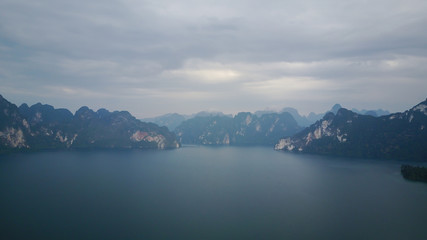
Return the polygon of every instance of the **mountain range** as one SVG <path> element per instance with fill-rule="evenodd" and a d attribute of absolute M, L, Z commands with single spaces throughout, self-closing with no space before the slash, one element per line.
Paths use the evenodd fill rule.
<path fill-rule="evenodd" d="M 327 113 L 323 118 L 307 128 L 291 137 L 283 138 L 275 145 L 275 149 L 294 152 L 333 155 L 350 157 L 395 159 L 413 161 L 427 161 L 427 100 L 418 104 L 412 108 L 402 113 L 396 113 L 378 117 L 367 115 L 362 115 L 346 109 L 340 108 L 336 114 L 332 112 Z"/>
<path fill-rule="evenodd" d="M 297 122 L 299 126 L 306 127 L 307 127 L 319 120 L 326 114 L 330 112 L 331 112 L 335 114 L 343 107 L 339 104 L 335 104 L 330 110 L 324 113 L 321 113 L 317 114 L 313 112 L 311 112 L 306 116 L 301 115 L 299 114 L 297 109 L 289 107 L 284 108 L 279 112 L 289 112 L 294 118 Z M 379 109 L 375 110 L 358 110 L 354 108 L 351 110 L 362 115 L 381 116 L 391 114 L 386 110 Z"/>
<path fill-rule="evenodd" d="M 203 111 L 198 113 L 190 115 L 184 115 L 176 113 L 170 113 L 155 117 L 151 118 L 145 118 L 141 119 L 141 121 L 154 123 L 160 126 L 165 126 L 169 128 L 169 130 L 174 131 L 176 127 L 186 120 L 197 117 L 222 116 L 234 117 L 230 114 L 225 114 L 221 112 L 213 112 Z M 335 104 L 330 110 L 324 113 L 318 113 L 311 112 L 306 116 L 300 115 L 297 109 L 289 107 L 286 107 L 279 111 L 269 110 L 264 110 L 256 111 L 252 114 L 260 117 L 265 114 L 279 113 L 278 114 L 286 112 L 291 114 L 296 121 L 299 126 L 303 127 L 307 127 L 319 120 L 327 113 L 330 112 L 336 113 L 338 109 L 342 108 L 340 104 Z M 353 108 L 352 111 L 364 115 L 381 116 L 389 114 L 389 112 L 385 110 L 380 109 L 376 110 L 358 110 Z"/>
<path fill-rule="evenodd" d="M 305 120 L 305 124 L 320 116 L 313 113 L 306 116 L 299 115 L 297 109 L 285 108 L 282 113 L 263 111 L 259 111 L 255 113 L 241 112 L 233 116 L 217 112 L 201 112 L 195 115 L 187 116 L 172 114 L 165 116 L 163 121 L 171 126 L 178 123 L 173 133 L 166 127 L 140 121 L 126 111 L 117 111 L 111 112 L 105 109 L 100 109 L 96 112 L 86 107 L 82 107 L 73 114 L 68 109 L 56 109 L 50 105 L 38 103 L 31 106 L 24 104 L 18 107 L 0 96 L 0 152 L 24 150 L 62 149 L 113 148 L 127 149 L 131 148 L 156 149 L 177 148 L 182 144 L 227 145 L 261 145 L 274 146 L 278 150 L 301 153 L 320 154 L 349 157 L 368 158 L 395 159 L 413 161 L 427 161 L 427 100 L 404 112 L 377 116 L 388 112 L 379 109 L 375 111 L 364 110 L 355 112 L 344 108 L 337 104 L 321 118 L 307 127 L 298 123 Z"/>
<path fill-rule="evenodd" d="M 145 123 L 138 120 L 126 111 L 118 111 L 110 112 L 105 109 L 100 109 L 96 112 L 86 107 L 82 107 L 73 115 L 68 109 L 56 109 L 52 106 L 38 103 L 30 107 L 26 104 L 22 104 L 19 108 L 15 105 L 9 102 L 0 95 L 0 152 L 19 150 L 58 149 L 107 148 L 153 148 L 162 149 L 179 147 L 174 134 L 165 127 L 160 127 L 151 123 Z"/>
<path fill-rule="evenodd" d="M 176 127 L 186 120 L 197 117 L 225 116 L 232 117 L 231 113 L 228 115 L 221 112 L 215 111 L 202 111 L 197 113 L 189 115 L 184 115 L 176 113 L 170 113 L 155 117 L 151 118 L 146 118 L 140 119 L 141 121 L 154 123 L 160 126 L 166 126 L 169 130 L 174 131 Z"/>
<path fill-rule="evenodd" d="M 275 113 L 265 114 L 259 117 L 257 115 L 247 112 L 241 112 L 233 117 L 216 115 L 217 116 L 196 117 L 182 122 L 175 130 L 176 135 L 181 142 L 185 144 L 225 145 L 274 145 L 281 137 L 293 135 L 302 129 L 295 120 L 289 113 Z"/>

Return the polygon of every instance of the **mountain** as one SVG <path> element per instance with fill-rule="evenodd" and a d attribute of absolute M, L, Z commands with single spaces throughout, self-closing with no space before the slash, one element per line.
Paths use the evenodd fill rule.
<path fill-rule="evenodd" d="M 149 118 L 141 119 L 141 121 L 154 123 L 160 126 L 164 126 L 168 128 L 168 129 L 172 131 L 179 125 L 188 118 L 187 117 L 187 116 L 176 113 L 170 113 L 168 114 L 167 114 L 152 118 Z"/>
<path fill-rule="evenodd" d="M 304 130 L 291 137 L 282 139 L 275 145 L 275 149 L 293 152 L 298 152 L 353 157 L 374 158 L 395 159 L 413 161 L 427 161 L 427 100 L 402 113 L 397 113 L 379 117 L 358 114 L 346 109 L 342 108 L 338 110 L 337 114 L 330 112 L 326 114 L 323 118 Z"/>
<path fill-rule="evenodd" d="M 277 113 L 277 111 L 271 110 L 261 110 L 257 111 L 253 112 L 255 113 L 252 113 L 258 117 L 260 117 L 265 114 Z"/>
<path fill-rule="evenodd" d="M 219 116 L 197 117 L 184 121 L 181 125 L 177 127 L 175 131 L 179 140 L 183 143 L 188 144 L 225 145 L 272 145 L 282 137 L 291 135 L 297 132 L 301 129 L 293 118 L 289 113 L 277 113 L 265 114 L 260 117 L 248 112 L 242 112 L 233 117 L 227 116 Z"/>
<path fill-rule="evenodd" d="M 199 117 L 227 116 L 232 118 L 233 116 L 230 114 L 226 114 L 219 112 L 202 111 L 191 115 L 184 115 L 176 113 L 170 113 L 155 117 L 151 118 L 146 118 L 140 119 L 141 121 L 154 123 L 160 126 L 166 126 L 170 131 L 174 131 L 181 123 L 192 118 Z M 331 109 L 325 113 L 318 114 L 311 112 L 308 116 L 304 116 L 299 114 L 297 109 L 289 107 L 284 108 L 279 112 L 271 110 L 265 110 L 255 111 L 253 114 L 259 117 L 266 114 L 278 113 L 289 112 L 296 121 L 298 125 L 303 127 L 307 127 L 319 120 L 328 112 L 332 112 L 336 113 L 342 106 L 336 103 Z M 388 112 L 381 109 L 375 110 L 365 110 L 359 111 L 356 109 L 352 109 L 358 113 L 366 115 L 379 116 L 388 114 Z"/>
<path fill-rule="evenodd" d="M 290 113 L 292 116 L 296 121 L 298 125 L 303 127 L 307 127 L 319 120 L 327 113 L 323 113 L 317 114 L 313 112 L 310 112 L 308 116 L 304 116 L 299 114 L 297 109 L 289 107 L 285 107 L 280 111 L 281 113 L 286 112 Z M 333 108 L 327 112 L 336 112 L 338 110 L 335 108 L 340 108 L 342 107 L 338 104 L 336 104 L 332 107 Z"/>
<path fill-rule="evenodd" d="M 308 116 L 304 116 L 300 115 L 299 114 L 297 110 L 293 108 L 285 108 L 281 111 L 283 112 L 289 112 L 295 119 L 300 126 L 307 127 L 319 120 L 323 118 L 323 116 L 329 112 L 336 114 L 342 107 L 340 104 L 335 104 L 330 110 L 324 113 L 317 114 L 313 112 L 310 112 Z M 362 115 L 381 116 L 390 114 L 388 111 L 380 109 L 376 110 L 358 110 L 353 108 L 352 111 L 358 113 Z"/>
<path fill-rule="evenodd" d="M 368 110 L 364 109 L 362 110 L 358 110 L 354 108 L 353 107 L 352 111 L 359 114 L 366 115 L 376 116 L 380 116 L 389 115 L 390 113 L 389 111 L 381 109 L 373 110 Z"/>
<path fill-rule="evenodd" d="M 297 121 L 298 125 L 303 127 L 307 127 L 319 120 L 326 114 L 329 112 L 332 112 L 336 114 L 336 113 L 341 107 L 341 105 L 337 104 L 335 104 L 331 109 L 325 113 L 315 114 L 317 113 L 311 112 L 310 112 L 308 116 L 303 116 L 299 114 L 297 109 L 289 107 L 283 108 L 281 112 L 287 112 L 291 114 L 293 118 Z"/>
<path fill-rule="evenodd" d="M 188 116 L 188 120 L 190 118 L 199 117 L 203 117 L 218 116 L 222 116 L 220 117 L 225 116 L 232 117 L 232 115 L 230 114 L 225 114 L 221 112 L 217 111 L 201 111 L 195 114 L 191 114 L 193 115 Z"/>
<path fill-rule="evenodd" d="M 0 152 L 15 148 L 29 148 L 26 138 L 29 134 L 29 126 L 27 121 L 21 115 L 17 106 L 9 102 L 0 95 Z"/>
<path fill-rule="evenodd" d="M 308 127 L 309 126 L 319 120 L 323 118 L 323 116 L 329 112 L 331 112 L 335 114 L 337 114 L 338 110 L 342 108 L 343 107 L 339 104 L 335 104 L 330 110 L 324 113 L 317 114 L 313 112 L 310 112 L 308 116 L 303 116 L 299 115 L 296 109 L 292 108 L 285 108 L 281 111 L 284 112 L 289 112 L 295 119 L 300 126 Z M 379 109 L 375 110 L 364 110 L 366 109 L 360 110 L 360 111 L 354 108 L 351 110 L 362 115 L 381 116 L 391 114 L 386 110 Z"/>
<path fill-rule="evenodd" d="M 231 117 L 233 115 L 227 115 L 221 112 L 216 112 L 202 111 L 195 114 L 189 115 L 183 115 L 176 113 L 170 113 L 156 117 L 152 118 L 147 118 L 141 119 L 141 121 L 154 123 L 160 126 L 166 126 L 170 131 L 174 131 L 176 127 L 186 120 L 197 117 L 201 117 L 222 116 L 229 116 Z"/>
<path fill-rule="evenodd" d="M 322 113 L 318 114 L 313 112 L 311 112 L 307 115 L 306 119 L 307 117 L 307 120 L 311 123 L 308 125 L 305 126 L 309 126 L 322 118 L 326 113 Z"/>
<path fill-rule="evenodd" d="M 283 108 L 281 112 L 287 112 L 291 114 L 292 116 L 296 121 L 299 126 L 305 127 L 310 125 L 316 121 L 311 120 L 306 117 L 299 114 L 297 109 L 289 107 L 285 107 L 287 108 Z"/>
<path fill-rule="evenodd" d="M 331 112 L 335 114 L 337 114 L 337 112 L 343 107 L 339 104 L 335 104 L 331 109 L 329 112 Z"/>
<path fill-rule="evenodd" d="M 30 107 L 26 104 L 22 104 L 19 108 L 15 105 L 9 102 L 0 95 L 0 152 L 17 150 L 22 149 L 35 150 L 39 149 L 92 148 L 157 148 L 159 149 L 180 147 L 174 134 L 165 127 L 160 127 L 154 124 L 141 122 L 134 117 L 128 112 L 124 111 L 118 111 L 110 112 L 104 109 L 101 109 L 95 112 L 87 107 L 81 107 L 74 115 L 66 109 L 56 109 L 52 106 L 38 103 Z"/>
<path fill-rule="evenodd" d="M 45 124 L 56 124 L 62 122 L 68 122 L 72 120 L 73 114 L 69 110 L 65 109 L 54 109 L 54 107 L 46 104 L 45 105 L 38 103 L 30 107 L 26 104 L 22 104 L 19 108 L 19 112 L 21 113 L 23 117 L 27 119 L 31 125 L 41 122 Z"/>

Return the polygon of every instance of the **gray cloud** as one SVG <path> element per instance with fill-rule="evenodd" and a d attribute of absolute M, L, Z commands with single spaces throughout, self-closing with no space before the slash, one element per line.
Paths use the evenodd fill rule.
<path fill-rule="evenodd" d="M 263 1 L 135 1 L 131 0 L 113 1 L 39 1 L 5 0 L 0 3 L 0 80 L 1 94 L 13 101 L 34 103 L 39 101 L 75 110 L 83 104 L 94 108 L 127 109 L 139 117 L 152 116 L 169 112 L 189 113 L 201 110 L 212 109 L 232 112 L 293 106 L 305 112 L 314 111 L 322 112 L 337 102 L 352 108 L 386 108 L 392 111 L 400 111 L 426 98 L 427 80 L 427 32 L 423 30 L 427 24 L 427 2 L 421 0 L 395 1 Z"/>

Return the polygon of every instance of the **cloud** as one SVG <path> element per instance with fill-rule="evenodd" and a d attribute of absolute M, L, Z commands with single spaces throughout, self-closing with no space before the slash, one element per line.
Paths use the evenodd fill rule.
<path fill-rule="evenodd" d="M 330 89 L 334 85 L 329 82 L 320 81 L 306 77 L 281 77 L 283 78 L 274 79 L 263 81 L 246 83 L 244 89 L 252 93 L 256 94 L 260 94 L 266 97 L 271 97 L 275 99 L 283 100 L 279 98 L 284 95 L 289 97 L 290 96 L 297 98 L 305 96 L 299 96 L 301 92 L 305 93 L 315 91 L 320 88 L 326 88 Z"/>
<path fill-rule="evenodd" d="M 294 106 L 307 111 L 323 111 L 336 102 L 359 108 L 386 108 L 392 111 L 401 110 L 426 98 L 423 89 L 427 89 L 427 33 L 424 29 L 427 24 L 427 1 L 411 0 L 340 1 L 336 0 L 316 1 L 273 1 L 263 2 L 251 0 L 173 1 L 101 0 L 60 2 L 52 0 L 33 1 L 19 0 L 5 0 L 0 2 L 0 87 L 3 95 L 17 102 L 32 100 L 59 103 L 64 107 L 74 108 L 79 105 L 90 105 L 126 109 L 144 116 L 172 112 L 188 113 L 213 108 L 225 111 L 255 110 L 273 106 Z M 76 98 L 71 104 L 70 97 Z"/>
<path fill-rule="evenodd" d="M 209 84 L 219 84 L 231 81 L 233 81 L 241 75 L 237 72 L 232 70 L 226 69 L 195 69 L 193 70 L 177 70 L 169 71 L 165 74 L 169 74 L 173 77 L 185 78 Z"/>
<path fill-rule="evenodd" d="M 192 60 L 187 60 L 183 67 L 178 69 L 167 70 L 162 73 L 163 76 L 169 78 L 176 78 L 190 81 L 189 84 L 201 83 L 204 84 L 224 84 L 236 81 L 238 81 L 242 74 L 226 65 L 218 62 L 209 62 L 197 59 L 190 59 Z"/>

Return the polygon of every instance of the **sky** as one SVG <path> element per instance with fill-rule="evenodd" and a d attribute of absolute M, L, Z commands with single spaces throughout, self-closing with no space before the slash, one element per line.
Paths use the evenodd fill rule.
<path fill-rule="evenodd" d="M 303 114 L 324 112 L 339 102 L 345 108 L 372 109 L 382 108 L 394 112 L 403 111 L 426 99 L 427 95 L 427 0 L 307 0 L 303 1 L 289 0 L 232 0 L 177 1 L 163 0 L 150 1 L 138 0 L 78 0 L 69 1 L 49 0 L 0 0 L 0 94 L 17 105 L 25 102 L 31 105 L 39 102 L 75 111 L 83 105 L 94 109 L 127 110 L 140 119 L 173 112 L 189 114 L 205 110 L 232 113 L 270 109 L 278 110 L 284 107 L 295 107 Z"/>

